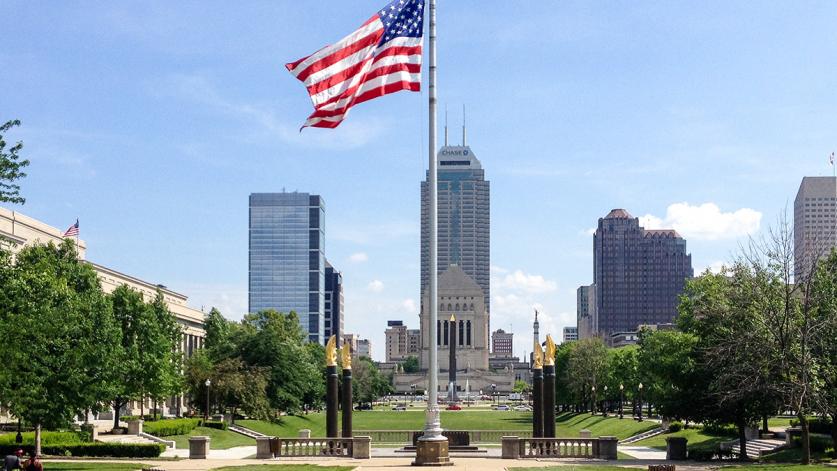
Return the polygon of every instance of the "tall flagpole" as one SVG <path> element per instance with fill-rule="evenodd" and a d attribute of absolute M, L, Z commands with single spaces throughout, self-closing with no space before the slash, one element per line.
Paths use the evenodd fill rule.
<path fill-rule="evenodd" d="M 429 91 L 429 169 L 428 188 L 429 194 L 430 262 L 429 271 L 430 278 L 429 301 L 428 305 L 430 312 L 429 324 L 430 329 L 429 376 L 428 397 L 425 428 L 423 436 L 424 440 L 443 440 L 438 403 L 438 346 L 436 341 L 438 324 L 438 214 L 437 191 L 437 116 L 436 67 L 436 0 L 428 0 L 429 6 L 429 47 L 428 51 L 429 67 L 428 85 Z"/>

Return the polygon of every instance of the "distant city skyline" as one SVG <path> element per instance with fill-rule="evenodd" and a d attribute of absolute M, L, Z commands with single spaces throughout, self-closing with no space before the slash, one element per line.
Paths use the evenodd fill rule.
<path fill-rule="evenodd" d="M 89 257 L 115 270 L 159 282 L 187 295 L 195 309 L 217 307 L 228 318 L 238 320 L 248 310 L 248 195 L 255 192 L 308 191 L 321 195 L 328 204 L 326 256 L 343 273 L 346 330 L 370 339 L 376 360 L 385 358 L 384 328 L 388 319 L 403 319 L 412 328 L 418 327 L 421 237 L 419 184 L 427 171 L 427 93 L 399 93 L 357 106 L 338 130 L 299 129 L 300 119 L 311 113 L 311 101 L 283 65 L 343 37 L 381 6 L 379 0 L 330 3 L 328 14 L 291 0 L 237 4 L 172 2 L 79 4 L 9 0 L 0 61 L 4 66 L 3 119 L 22 120 L 6 139 L 25 143 L 21 155 L 32 162 L 21 185 L 27 204 L 7 206 L 63 230 L 79 218 L 81 237 L 90 243 Z M 767 1 L 754 8 L 746 2 L 624 2 L 602 6 L 585 2 L 503 4 L 503 8 L 486 8 L 483 1 L 464 0 L 439 4 L 439 111 L 447 105 L 452 129 L 462 123 L 461 104 L 467 105 L 468 137 L 491 181 L 491 327 L 514 332 L 514 355 L 531 352 L 533 307 L 540 311 L 541 337 L 576 324 L 576 287 L 593 282 L 592 235 L 599 217 L 615 207 L 632 208 L 646 229 L 671 228 L 687 239 L 696 274 L 730 260 L 749 236 L 759 236 L 790 208 L 803 176 L 831 176 L 828 155 L 836 149 L 837 76 L 833 72 L 833 44 L 837 43 L 834 2 L 814 0 L 803 4 Z M 469 22 L 479 10 L 478 26 Z"/>

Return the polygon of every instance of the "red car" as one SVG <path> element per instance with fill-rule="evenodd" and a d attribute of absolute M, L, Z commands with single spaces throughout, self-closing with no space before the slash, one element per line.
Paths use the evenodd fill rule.
<path fill-rule="evenodd" d="M 461 406 L 460 406 L 456 404 L 451 404 L 446 407 L 446 410 L 455 411 L 457 411 L 462 410 Z"/>

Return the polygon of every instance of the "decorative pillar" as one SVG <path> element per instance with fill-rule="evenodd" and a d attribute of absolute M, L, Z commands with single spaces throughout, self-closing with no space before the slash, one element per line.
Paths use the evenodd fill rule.
<path fill-rule="evenodd" d="M 351 351 L 350 343 L 344 343 L 341 351 L 343 372 L 342 383 L 343 390 L 342 401 L 342 437 L 347 438 L 352 437 L 352 425 L 353 401 L 352 378 Z"/>
<path fill-rule="evenodd" d="M 456 356 L 457 334 L 457 326 L 455 316 L 451 315 L 450 321 L 449 344 L 449 402 L 455 402 L 459 400 L 456 393 L 456 383 L 457 367 Z"/>
<path fill-rule="evenodd" d="M 546 336 L 546 348 L 544 362 L 543 403 L 544 413 L 543 417 L 544 425 L 544 438 L 555 438 L 555 405 L 556 383 L 555 360 L 556 346 L 550 335 Z"/>
<path fill-rule="evenodd" d="M 327 377 L 326 398 L 326 438 L 334 438 L 338 437 L 338 382 L 336 344 L 336 336 L 331 336 L 326 346 L 325 356 Z"/>
<path fill-rule="evenodd" d="M 543 352 L 539 343 L 535 341 L 533 353 L 533 389 L 532 393 L 533 397 L 533 438 L 542 438 L 544 433 L 543 420 Z"/>

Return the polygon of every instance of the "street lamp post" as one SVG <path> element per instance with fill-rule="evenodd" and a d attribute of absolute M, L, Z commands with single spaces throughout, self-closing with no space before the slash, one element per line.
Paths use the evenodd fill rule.
<path fill-rule="evenodd" d="M 209 390 L 211 385 L 211 381 L 212 380 L 208 379 L 205 381 L 206 391 L 206 404 L 204 420 L 205 422 L 208 421 L 209 417 L 210 397 L 210 392 Z"/>
<path fill-rule="evenodd" d="M 411 387 L 412 394 L 411 403 L 415 401 L 416 392 L 417 386 L 414 384 L 412 384 Z"/>
<path fill-rule="evenodd" d="M 595 411 L 596 399 L 596 387 L 592 385 L 591 390 L 592 394 L 591 401 L 591 415 L 595 415 L 596 409 Z"/>
<path fill-rule="evenodd" d="M 498 402 L 497 400 L 496 391 L 496 384 L 491 383 L 492 395 L 492 404 L 494 404 Z"/>
<path fill-rule="evenodd" d="M 621 383 L 619 383 L 619 418 L 621 419 L 624 413 L 624 410 L 622 405 L 625 401 L 625 385 Z"/>
<path fill-rule="evenodd" d="M 642 422 L 642 396 L 643 384 L 640 382 L 638 386 L 638 404 L 637 408 L 638 412 L 638 421 Z"/>
<path fill-rule="evenodd" d="M 603 417 L 607 417 L 607 412 L 608 402 L 607 395 L 608 387 L 606 384 L 604 387 L 604 395 L 602 403 L 602 413 Z"/>

